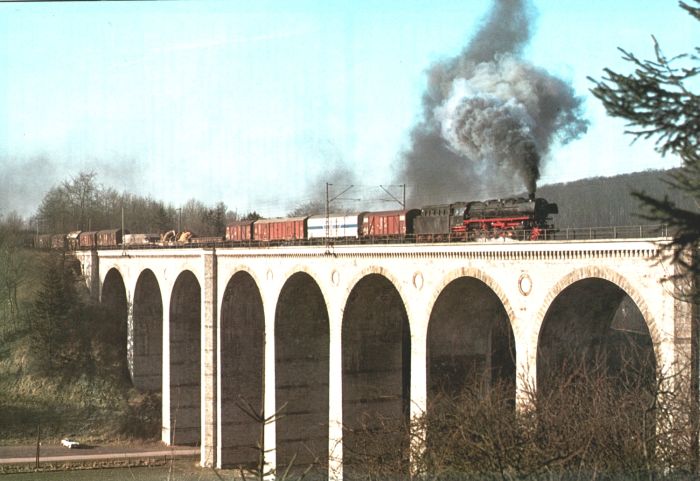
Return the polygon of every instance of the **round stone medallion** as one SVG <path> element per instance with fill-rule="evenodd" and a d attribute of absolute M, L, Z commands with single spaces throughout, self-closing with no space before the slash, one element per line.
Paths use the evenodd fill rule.
<path fill-rule="evenodd" d="M 422 273 L 418 272 L 416 272 L 413 276 L 413 286 L 419 290 L 423 287 L 424 279 Z"/>
<path fill-rule="evenodd" d="M 525 296 L 529 295 L 532 289 L 532 281 L 530 277 L 527 273 L 522 273 L 518 280 L 518 287 L 521 294 Z"/>

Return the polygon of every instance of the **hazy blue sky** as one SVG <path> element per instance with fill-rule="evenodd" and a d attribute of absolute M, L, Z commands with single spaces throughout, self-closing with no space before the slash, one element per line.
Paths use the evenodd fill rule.
<path fill-rule="evenodd" d="M 278 1 L 184 1 L 37 3 L 0 3 L 0 214 L 14 209 L 25 215 L 33 212 L 48 187 L 87 167 L 96 170 L 102 183 L 178 204 L 192 197 L 208 202 L 221 201 L 242 212 L 253 208 L 266 215 L 283 214 L 289 206 L 308 197 L 306 185 L 339 163 L 352 167 L 366 185 L 392 182 L 392 168 L 407 144 L 411 128 L 420 118 L 427 69 L 437 61 L 457 55 L 468 42 L 491 5 L 491 0 Z M 573 85 L 577 95 L 582 96 L 590 129 L 583 137 L 563 147 L 553 147 L 539 184 L 677 165 L 676 159 L 660 159 L 649 142 L 631 146 L 620 121 L 608 119 L 598 101 L 590 96 L 587 76 L 600 77 L 605 66 L 629 72 L 616 47 L 620 46 L 647 58 L 653 55 L 652 33 L 668 54 L 687 52 L 700 43 L 699 26 L 672 0 L 534 0 L 534 34 L 522 57 Z"/>

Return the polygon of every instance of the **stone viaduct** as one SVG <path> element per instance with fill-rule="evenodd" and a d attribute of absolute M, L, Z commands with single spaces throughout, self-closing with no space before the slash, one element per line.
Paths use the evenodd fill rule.
<path fill-rule="evenodd" d="M 263 440 L 268 466 L 281 468 L 297 454 L 296 464 L 317 460 L 326 476 L 337 480 L 353 457 L 353 427 L 369 412 L 406 419 L 425 411 L 437 389 L 457 389 L 478 376 L 485 383 L 506 379 L 521 402 L 526 391 L 544 382 L 561 352 L 584 352 L 625 333 L 642 339 L 658 367 L 672 371 L 691 358 L 691 309 L 675 295 L 678 288 L 670 279 L 675 272 L 673 264 L 657 257 L 662 239 L 636 240 L 322 246 L 253 248 L 108 250 L 76 252 L 92 294 L 115 310 L 128 327 L 128 363 L 134 387 L 162 393 L 162 438 L 166 443 L 200 445 L 202 466 L 225 467 L 255 462 L 257 440 Z M 267 416 L 282 410 L 284 417 L 263 427 L 239 408 L 246 403 Z"/>

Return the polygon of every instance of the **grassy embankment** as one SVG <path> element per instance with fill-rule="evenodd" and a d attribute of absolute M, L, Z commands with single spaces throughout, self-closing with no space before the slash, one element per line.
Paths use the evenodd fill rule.
<path fill-rule="evenodd" d="M 70 262 L 55 255 L 36 251 L 18 250 L 16 254 L 24 257 L 23 281 L 17 293 L 18 311 L 13 314 L 0 310 L 0 422 L 0 443 L 6 445 L 35 443 L 39 429 L 43 442 L 56 442 L 64 437 L 74 437 L 86 443 L 102 443 L 158 439 L 160 434 L 159 399 L 157 395 L 140 393 L 132 388 L 125 372 L 125 361 L 120 354 L 124 327 L 112 325 L 113 317 L 101 307 L 90 302 L 82 281 L 71 273 Z M 46 285 L 51 263 L 62 268 L 60 279 L 68 286 L 74 304 L 67 313 L 57 317 L 63 324 L 55 326 L 58 330 L 42 337 L 39 333 L 50 323 L 38 321 L 37 300 L 48 295 Z M 57 342 L 47 346 L 47 339 L 53 339 Z"/>
<path fill-rule="evenodd" d="M 20 473 L 4 474 L 0 475 L 1 481 L 121 481 L 125 480 L 142 481 L 162 481 L 166 480 L 179 481 L 241 481 L 240 473 L 236 470 L 226 470 L 204 469 L 197 466 L 193 460 L 185 460 L 179 459 L 160 466 L 136 467 L 126 467 L 95 469 L 81 469 L 69 471 L 55 471 Z"/>

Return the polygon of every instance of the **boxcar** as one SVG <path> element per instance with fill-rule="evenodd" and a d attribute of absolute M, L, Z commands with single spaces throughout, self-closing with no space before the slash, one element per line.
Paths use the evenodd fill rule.
<path fill-rule="evenodd" d="M 315 215 L 308 218 L 307 227 L 308 238 L 355 238 L 359 237 L 361 223 L 364 212 L 350 215 L 336 214 L 330 214 L 328 217 L 328 233 L 326 233 L 326 215 Z"/>
<path fill-rule="evenodd" d="M 79 247 L 82 249 L 92 249 L 97 247 L 96 241 L 96 237 L 97 231 L 84 231 L 79 234 Z"/>
<path fill-rule="evenodd" d="M 127 230 L 123 231 L 120 229 L 111 229 L 107 230 L 101 230 L 96 233 L 96 243 L 98 247 L 114 247 L 122 244 L 123 240 L 123 234 L 127 234 L 130 232 Z"/>
<path fill-rule="evenodd" d="M 67 248 L 70 250 L 75 250 L 79 249 L 80 245 L 79 244 L 79 237 L 81 233 L 81 231 L 72 231 L 67 234 L 66 238 Z"/>
<path fill-rule="evenodd" d="M 238 221 L 228 225 L 226 228 L 226 235 L 225 237 L 227 241 L 233 241 L 238 242 L 245 241 L 249 241 L 253 240 L 253 227 L 254 221 L 250 220 L 246 220 L 244 221 Z"/>
<path fill-rule="evenodd" d="M 45 249 L 49 249 L 51 246 L 51 235 L 49 234 L 44 234 L 36 236 L 35 245 L 38 248 Z"/>
<path fill-rule="evenodd" d="M 51 248 L 54 249 L 61 250 L 65 250 L 66 246 L 66 235 L 64 234 L 55 234 L 51 236 Z"/>
<path fill-rule="evenodd" d="M 298 217 L 292 218 L 266 219 L 255 221 L 254 226 L 254 239 L 258 241 L 268 242 L 277 241 L 303 240 L 307 238 L 307 221 L 308 217 Z"/>
<path fill-rule="evenodd" d="M 420 214 L 420 210 L 416 209 L 375 212 L 368 212 L 363 215 L 362 229 L 361 233 L 362 237 L 398 237 L 413 234 L 414 219 Z"/>

